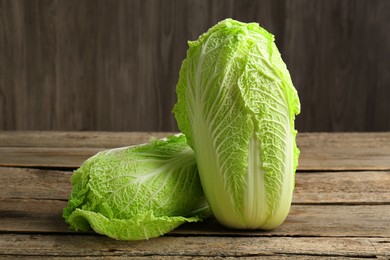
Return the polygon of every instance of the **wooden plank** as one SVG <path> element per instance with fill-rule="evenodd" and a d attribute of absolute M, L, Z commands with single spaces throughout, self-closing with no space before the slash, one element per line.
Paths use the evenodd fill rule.
<path fill-rule="evenodd" d="M 10 198 L 33 199 L 63 200 L 68 200 L 71 190 L 70 178 L 73 172 L 35 169 L 23 168 L 18 168 L 0 167 L 0 183 L 4 185 L 0 190 L 0 198 Z"/>
<path fill-rule="evenodd" d="M 7 231 L 30 232 L 67 232 L 69 229 L 62 217 L 62 211 L 66 204 L 67 201 L 53 200 L 16 199 L 0 199 L 0 231 Z"/>
<path fill-rule="evenodd" d="M 0 147 L 36 147 L 43 148 L 41 147 L 54 148 L 112 148 L 132 145 L 146 143 L 152 138 L 161 138 L 177 133 L 171 132 L 93 132 L 89 131 L 81 132 L 46 131 L 4 131 L 0 133 Z"/>
<path fill-rule="evenodd" d="M 140 256 L 138 255 L 136 256 L 131 256 L 131 259 L 177 259 L 181 260 L 182 259 L 186 260 L 188 259 L 195 260 L 214 259 L 218 259 L 223 257 L 213 256 L 202 256 L 164 255 L 144 255 Z M 101 259 L 103 258 L 100 256 L 55 256 L 37 255 L 33 256 L 29 255 L 17 255 L 17 259 L 37 259 L 41 260 L 52 259 L 64 259 L 68 260 L 87 259 Z M 305 260 L 309 260 L 313 259 L 313 255 L 309 254 L 302 255 L 280 254 L 274 255 L 258 255 L 254 258 L 259 259 L 269 259 L 273 260 L 286 259 L 292 260 L 293 259 Z M 353 260 L 362 259 L 361 257 L 339 256 L 322 256 L 316 255 L 315 258 L 318 259 L 337 260 L 344 259 Z M 109 255 L 111 256 L 106 256 L 110 259 L 117 260 L 130 258 L 126 255 L 118 256 L 113 256 Z M 15 259 L 15 255 L 0 255 L 2 259 Z M 231 260 L 232 259 L 238 259 L 235 256 L 229 257 L 224 256 L 223 259 Z M 248 256 L 245 256 L 244 259 L 249 258 Z"/>
<path fill-rule="evenodd" d="M 390 204 L 390 171 L 379 171 L 369 172 L 363 171 L 361 172 L 300 172 L 296 174 L 296 187 L 294 192 L 293 203 L 300 204 Z M 7 183 L 0 191 L 0 198 L 42 199 L 63 200 L 67 200 L 71 191 L 70 178 L 72 172 L 68 171 L 58 171 L 38 169 L 4 167 L 0 167 L 0 183 Z"/>
<path fill-rule="evenodd" d="M 280 256 L 323 256 L 336 257 L 340 256 L 359 257 L 390 257 L 390 240 L 379 238 L 339 238 L 329 237 L 325 238 L 309 237 L 208 237 L 201 236 L 195 237 L 165 237 L 144 241 L 118 241 L 101 236 L 46 235 L 32 235 L 0 234 L 0 255 L 49 256 L 98 256 L 102 257 L 117 256 L 152 256 L 156 257 L 163 256 L 190 257 L 241 257 Z"/>
<path fill-rule="evenodd" d="M 100 151 L 104 150 L 104 148 L 0 148 L 0 166 L 27 167 L 36 167 L 59 168 L 65 168 L 74 169 L 80 167 L 83 162 L 87 159 Z"/>
<path fill-rule="evenodd" d="M 0 166 L 47 167 L 78 168 L 82 162 L 100 150 L 147 142 L 152 136 L 163 137 L 170 133 L 123 133 L 98 133 L 89 133 L 77 132 L 73 133 L 55 132 L 28 133 L 2 132 L 0 136 Z M 390 170 L 390 133 L 303 133 L 298 135 L 297 143 L 301 150 L 298 169 L 302 171 L 319 170 L 323 171 L 330 170 Z"/>
<path fill-rule="evenodd" d="M 390 205 L 292 205 L 290 212 L 285 222 L 277 228 L 271 231 L 260 231 L 256 230 L 252 231 L 248 230 L 242 231 L 233 230 L 222 227 L 214 218 L 210 218 L 201 223 L 185 225 L 171 232 L 174 234 L 187 235 L 207 235 L 230 236 L 246 236 L 250 237 L 267 236 L 288 236 L 333 237 L 343 237 L 347 236 L 352 237 L 390 237 Z"/>
<path fill-rule="evenodd" d="M 345 172 L 339 172 L 297 172 L 296 177 L 295 188 L 294 192 L 293 203 L 314 203 L 333 204 L 337 203 L 342 204 L 390 204 L 390 171 L 367 171 Z"/>
<path fill-rule="evenodd" d="M 210 218 L 202 223 L 186 224 L 175 230 L 170 234 L 191 235 L 210 235 L 239 236 L 331 236 L 341 236 L 390 237 L 390 205 L 293 205 L 290 214 L 283 225 L 271 231 L 240 231 L 227 229 L 218 224 L 214 218 Z M 0 199 L 0 232 L 62 232 L 64 233 L 71 232 L 62 218 L 62 210 L 66 205 L 66 201 L 52 200 L 12 199 Z"/>
<path fill-rule="evenodd" d="M 0 132 L 0 166 L 44 167 L 69 168 L 77 168 L 88 158 L 102 150 L 118 147 L 128 146 L 145 143 L 154 138 L 162 138 L 175 133 L 157 132 L 141 132 L 122 133 L 106 132 L 38 132 L 22 132 L 7 131 L 5 132 Z"/>
<path fill-rule="evenodd" d="M 303 133 L 298 134 L 297 143 L 301 151 L 301 155 L 298 168 L 300 170 L 390 170 L 390 133 Z"/>

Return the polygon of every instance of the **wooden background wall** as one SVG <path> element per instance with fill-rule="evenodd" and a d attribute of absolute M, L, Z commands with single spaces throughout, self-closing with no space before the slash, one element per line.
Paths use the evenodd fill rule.
<path fill-rule="evenodd" d="M 291 73 L 293 81 L 300 95 L 303 110 L 297 121 L 298 131 L 390 131 L 390 0 L 177 0 L 0 0 L 0 130 L 56 130 L 171 131 L 177 129 L 171 110 L 176 99 L 175 90 L 179 69 L 187 48 L 186 41 L 194 39 L 220 20 L 230 17 L 244 21 L 257 21 L 276 36 L 276 42 Z"/>

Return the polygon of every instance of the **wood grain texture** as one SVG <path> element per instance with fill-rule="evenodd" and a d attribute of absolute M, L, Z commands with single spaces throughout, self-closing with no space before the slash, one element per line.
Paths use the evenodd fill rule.
<path fill-rule="evenodd" d="M 212 218 L 201 223 L 185 225 L 171 232 L 170 234 L 185 235 L 266 236 L 354 236 L 388 237 L 390 233 L 390 192 L 388 188 L 390 184 L 390 172 L 345 172 L 341 174 L 336 172 L 322 172 L 308 173 L 296 174 L 296 187 L 291 211 L 285 223 L 280 227 L 272 231 L 235 231 L 224 228 Z M 0 167 L 0 183 L 9 183 L 0 190 L 0 232 L 61 232 L 66 233 L 71 232 L 62 218 L 62 212 L 71 191 L 70 178 L 72 172 L 22 168 L 8 168 Z M 319 227 L 318 223 L 327 223 Z"/>
<path fill-rule="evenodd" d="M 290 18 L 285 28 L 284 47 L 292 46 L 284 49 L 285 58 L 295 84 L 298 89 L 302 103 L 302 115 L 297 118 L 298 129 L 306 131 L 367 131 L 390 130 L 389 103 L 390 93 L 389 85 L 390 75 L 386 71 L 390 64 L 390 60 L 385 58 L 390 56 L 390 35 L 386 32 L 390 30 L 390 2 L 385 0 L 381 1 L 359 1 L 349 0 L 313 1 L 300 0 L 287 2 Z"/>
<path fill-rule="evenodd" d="M 296 174 L 293 203 L 297 204 L 352 205 L 367 205 L 390 204 L 390 171 L 359 171 L 357 172 L 305 172 Z M 0 198 L 7 199 L 27 199 L 68 200 L 71 191 L 70 178 L 72 171 L 61 171 L 45 169 L 15 168 L 11 167 L 0 167 L 0 183 L 10 183 L 0 190 Z"/>
<path fill-rule="evenodd" d="M 162 257 L 166 256 L 179 257 L 244 257 L 289 256 L 320 256 L 335 257 L 339 256 L 350 257 L 363 257 L 370 258 L 390 256 L 390 245 L 386 240 L 375 238 L 318 238 L 296 237 L 261 237 L 257 238 L 239 237 L 222 237 L 218 239 L 214 237 L 184 237 L 178 240 L 174 237 L 167 237 L 159 238 L 157 243 L 153 240 L 136 242 L 118 241 L 99 236 L 71 236 L 23 235 L 4 234 L 0 236 L 0 254 L 38 256 L 42 255 L 51 256 L 98 256 L 102 257 L 117 256 L 125 256 L 129 257 L 146 256 Z M 73 240 L 79 241 L 76 245 Z"/>
<path fill-rule="evenodd" d="M 337 133 L 333 134 L 329 133 L 302 134 L 298 134 L 297 140 L 297 144 L 301 152 L 298 169 L 307 170 L 371 170 L 388 170 L 390 161 L 390 132 L 376 134 L 370 133 Z"/>
<path fill-rule="evenodd" d="M 220 258 L 217 256 L 194 256 L 172 255 L 168 256 L 164 255 L 145 255 L 141 256 L 137 255 L 137 256 L 130 257 L 133 259 L 179 259 L 179 260 L 183 259 L 185 260 L 189 259 L 194 260 L 200 260 Z M 95 256 L 79 256 L 75 257 L 69 256 L 55 256 L 37 255 L 33 256 L 29 255 L 18 255 L 17 258 L 20 259 L 37 259 L 41 260 L 52 259 L 65 259 L 69 260 L 78 259 L 100 259 L 103 257 Z M 313 256 L 307 255 L 285 254 L 274 254 L 272 255 L 256 255 L 256 259 L 267 259 L 276 260 L 283 259 L 281 260 L 288 259 L 290 260 L 295 259 L 304 260 L 313 259 Z M 316 255 L 315 258 L 320 259 L 337 260 L 341 259 L 345 260 L 346 259 L 351 260 L 361 259 L 360 257 L 334 256 L 328 256 Z M 113 256 L 111 255 L 106 257 L 115 260 L 130 258 L 125 255 L 119 255 Z M 13 259 L 16 257 L 13 255 L 9 255 L 3 256 L 2 254 L 2 258 L 7 259 Z M 223 259 L 231 260 L 232 259 L 236 259 L 238 258 L 233 256 L 231 257 L 223 257 Z M 384 258 L 385 260 L 385 257 L 378 256 L 379 259 Z M 250 258 L 248 257 L 240 257 L 243 258 Z"/>
<path fill-rule="evenodd" d="M 220 20 L 229 17 L 248 22 L 256 21 L 276 35 L 276 42 L 291 73 L 302 102 L 302 113 L 297 119 L 297 127 L 301 132 L 314 131 L 390 131 L 390 87 L 389 60 L 390 52 L 390 2 L 386 0 L 361 1 L 357 0 L 292 0 L 284 1 L 261 0 L 255 1 L 215 0 L 168 0 L 164 1 L 144 0 L 127 1 L 83 0 L 58 1 L 42 0 L 29 1 L 19 0 L 0 0 L 0 130 L 77 130 L 122 131 L 178 131 L 171 111 L 176 99 L 175 88 L 181 63 L 187 48 L 186 40 L 192 40 Z"/>
<path fill-rule="evenodd" d="M 9 183 L 0 189 L 0 198 L 36 199 L 59 200 L 68 200 L 71 190 L 71 186 L 70 179 L 73 172 L 71 171 L 65 171 L 47 170 L 24 168 L 16 168 L 0 167 L 0 183 Z"/>
<path fill-rule="evenodd" d="M 0 258 L 9 259 L 19 258 L 26 259 L 94 259 L 101 258 L 120 259 L 131 257 L 142 259 L 172 258 L 177 259 L 243 258 L 286 259 L 310 259 L 314 257 L 322 259 L 351 259 L 372 258 L 389 259 L 390 252 L 390 170 L 382 170 L 384 163 L 389 155 L 389 133 L 325 133 L 301 134 L 298 140 L 303 154 L 307 154 L 305 164 L 313 166 L 316 170 L 299 171 L 296 175 L 296 185 L 291 210 L 283 225 L 271 231 L 249 230 L 245 231 L 227 229 L 217 223 L 216 219 L 211 217 L 200 223 L 185 224 L 162 237 L 145 241 L 118 241 L 90 232 L 72 232 L 62 218 L 62 211 L 66 204 L 71 188 L 70 182 L 71 169 L 58 170 L 58 161 L 65 150 L 76 156 L 72 160 L 82 157 L 77 152 L 89 153 L 95 150 L 104 149 L 147 141 L 154 133 L 42 132 L 0 132 L 0 149 L 18 149 L 41 165 L 48 161 L 53 165 L 46 168 L 33 168 L 15 163 L 14 167 L 0 167 Z M 370 165 L 376 170 L 366 171 L 357 170 L 356 166 Z M 327 164 L 339 164 L 331 171 L 324 170 Z M 383 162 L 380 167 L 373 167 L 379 162 Z M 1 159 L 8 153 L 1 153 Z M 168 133 L 159 133 L 160 137 Z"/>
<path fill-rule="evenodd" d="M 0 147 L 27 147 L 34 148 L 32 147 L 61 148 L 111 148 L 141 144 L 156 138 L 162 138 L 178 133 L 170 132 L 85 132 L 87 131 L 79 132 L 68 132 L 50 131 L 46 132 L 42 131 L 4 131 L 0 133 Z"/>
<path fill-rule="evenodd" d="M 48 167 L 63 168 L 77 168 L 89 157 L 104 149 L 134 145 L 147 142 L 152 138 L 161 138 L 174 133 L 160 132 L 143 133 L 139 132 L 129 133 L 89 132 L 0 132 L 0 166 Z M 297 143 L 301 151 L 298 168 L 299 171 L 354 170 L 390 170 L 390 133 L 313 133 L 307 134 L 303 133 L 297 135 Z"/>
<path fill-rule="evenodd" d="M 267 236 L 293 236 L 342 237 L 378 237 L 389 238 L 390 234 L 390 205 L 320 205 L 293 205 L 287 218 L 283 224 L 271 231 L 253 230 L 234 230 L 225 228 L 212 217 L 200 223 L 194 223 L 184 224 L 169 233 L 183 236 L 194 235 L 227 236 L 248 236 L 252 237 Z M 62 217 L 62 213 L 63 209 L 66 205 L 66 201 L 60 200 L 34 199 L 0 199 L 0 232 L 37 233 L 74 233 L 69 228 Z"/>
<path fill-rule="evenodd" d="M 180 259 L 189 260 L 187 259 L 195 260 L 208 260 L 210 259 L 221 258 L 217 256 L 194 256 L 172 255 L 168 256 L 164 255 L 146 255 L 140 256 L 138 255 L 130 257 L 133 259 L 175 259 L 182 260 Z M 267 259 L 276 260 L 283 259 L 281 260 L 287 259 L 291 260 L 295 259 L 304 260 L 313 259 L 313 256 L 308 255 L 283 254 L 275 254 L 271 255 L 258 255 L 254 258 L 259 259 Z M 95 256 L 79 256 L 75 257 L 69 256 L 46 256 L 42 255 L 30 256 L 18 255 L 17 258 L 20 259 L 44 259 L 42 260 L 51 259 L 65 259 L 69 260 L 78 259 L 100 259 L 103 257 Z M 315 258 L 320 259 L 338 260 L 342 259 L 354 260 L 361 259 L 360 257 L 334 256 L 326 256 L 316 255 Z M 130 258 L 125 255 L 118 255 L 114 256 L 110 255 L 110 256 L 105 257 L 114 260 L 125 259 Z M 11 255 L 1 256 L 5 259 L 13 259 L 16 257 Z M 230 257 L 222 257 L 228 260 L 237 259 L 237 257 L 232 256 Z M 377 259 L 387 259 L 384 257 L 378 256 Z M 240 257 L 243 258 L 250 258 L 248 257 Z"/>

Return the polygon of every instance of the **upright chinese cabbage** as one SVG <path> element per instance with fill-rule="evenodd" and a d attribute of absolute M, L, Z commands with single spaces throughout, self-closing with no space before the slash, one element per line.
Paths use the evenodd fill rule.
<path fill-rule="evenodd" d="M 301 111 L 297 92 L 293 85 L 288 71 L 274 42 L 274 36 L 255 23 L 246 24 L 228 18 L 210 29 L 197 40 L 189 43 L 186 59 L 183 61 L 176 90 L 178 98 L 174 111 L 180 130 L 186 135 L 189 145 L 194 149 L 202 186 L 212 211 L 220 222 L 230 228 L 249 229 L 271 229 L 281 224 L 289 213 L 294 185 L 294 178 L 299 152 L 295 140 L 294 117 Z"/>
<path fill-rule="evenodd" d="M 196 222 L 209 215 L 209 209 L 200 183 L 194 153 L 187 143 L 184 135 L 170 137 L 165 140 L 156 140 L 144 145 L 108 150 L 101 152 L 87 160 L 71 177 L 73 189 L 67 206 L 64 210 L 64 217 L 73 229 L 86 231 L 91 228 L 97 232 L 116 239 L 131 240 L 147 239 L 165 234 L 185 222 Z"/>

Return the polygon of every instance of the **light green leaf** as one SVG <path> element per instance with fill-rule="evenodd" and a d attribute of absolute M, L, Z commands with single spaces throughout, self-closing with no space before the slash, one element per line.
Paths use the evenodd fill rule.
<path fill-rule="evenodd" d="M 73 190 L 67 206 L 64 210 L 64 217 L 74 230 L 88 230 L 92 228 L 97 232 L 118 239 L 132 240 L 145 239 L 158 236 L 168 232 L 183 223 L 198 221 L 209 215 L 209 210 L 200 183 L 194 154 L 191 148 L 187 145 L 184 135 L 170 137 L 165 140 L 156 140 L 144 145 L 109 150 L 101 152 L 87 160 L 72 176 Z"/>

